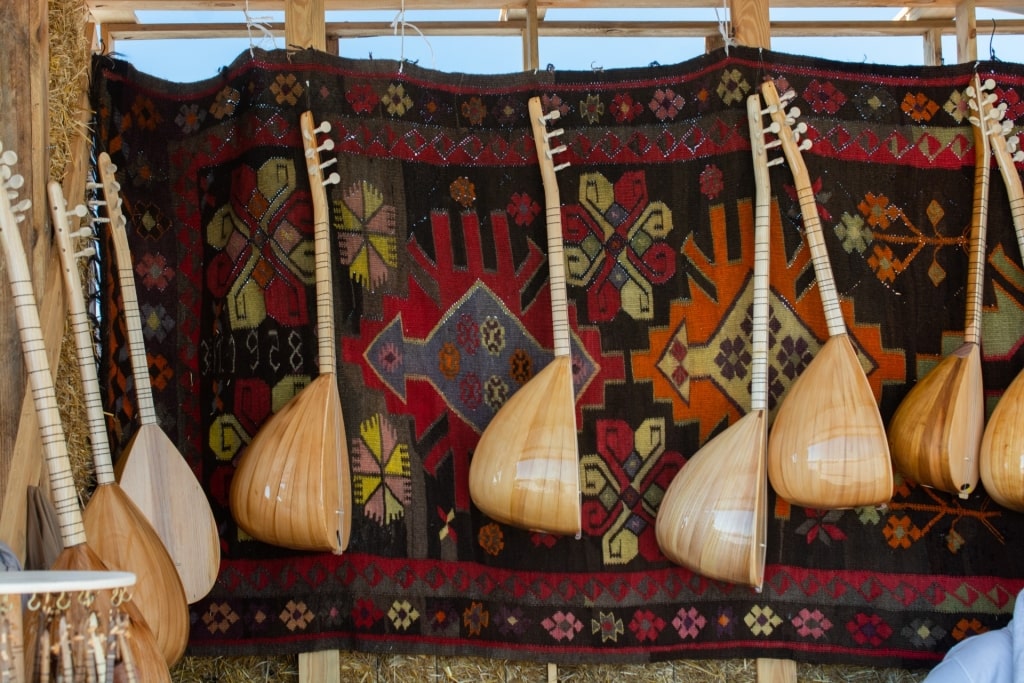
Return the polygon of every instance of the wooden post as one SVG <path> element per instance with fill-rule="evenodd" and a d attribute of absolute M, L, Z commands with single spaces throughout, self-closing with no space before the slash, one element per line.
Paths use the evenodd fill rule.
<path fill-rule="evenodd" d="M 770 49 L 770 37 L 769 4 L 768 0 L 729 0 L 729 16 L 737 43 L 748 46 Z"/>
<path fill-rule="evenodd" d="M 729 13 L 734 33 L 734 38 L 739 44 L 770 49 L 770 35 L 769 4 L 768 0 L 729 0 Z M 757 679 L 759 683 L 796 683 L 797 679 L 795 661 L 770 658 L 758 658 L 757 663 Z"/>
<path fill-rule="evenodd" d="M 957 60 L 961 63 L 978 60 L 977 43 L 977 33 L 975 4 L 974 0 L 960 0 L 956 6 L 955 22 L 957 39 Z"/>
<path fill-rule="evenodd" d="M 322 51 L 326 51 L 326 25 L 324 0 L 286 0 L 285 9 L 285 32 L 287 49 L 300 49 L 313 48 Z M 322 650 L 313 652 L 301 653 L 299 657 L 299 683 L 338 683 L 341 677 L 340 668 L 340 654 L 338 650 Z"/>
<path fill-rule="evenodd" d="M 47 0 L 23 0 L 0 3 L 0 26 L 4 27 L 5 37 L 0 46 L 0 140 L 6 149 L 14 150 L 20 158 L 15 171 L 26 179 L 18 197 L 31 199 L 32 205 L 21 228 L 32 271 L 35 291 L 42 294 L 50 255 L 45 184 L 49 174 L 47 98 L 49 69 Z M 0 288 L 0 377 L 6 393 L 0 405 L 0 537 L 22 560 L 24 555 L 27 485 L 37 485 L 42 469 L 41 441 L 30 396 L 25 392 L 26 378 L 21 347 L 9 287 L 4 283 Z M 51 334 L 45 339 L 50 353 L 63 335 L 62 325 L 56 340 Z M 26 405 L 32 414 L 23 419 Z"/>
<path fill-rule="evenodd" d="M 942 30 L 932 29 L 925 32 L 923 36 L 923 64 L 926 66 L 940 66 L 942 63 Z"/>
<path fill-rule="evenodd" d="M 525 29 L 523 35 L 523 57 L 524 71 L 534 71 L 540 68 L 539 51 L 539 26 L 540 18 L 538 13 L 537 0 L 527 0 L 525 11 Z"/>
<path fill-rule="evenodd" d="M 295 48 L 299 49 L 312 48 L 322 51 L 326 51 L 326 25 L 324 0 L 286 0 L 285 7 L 285 26 L 286 48 L 290 49 Z"/>

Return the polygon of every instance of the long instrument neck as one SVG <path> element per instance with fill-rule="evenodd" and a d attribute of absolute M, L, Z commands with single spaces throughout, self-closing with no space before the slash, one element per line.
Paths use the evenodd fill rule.
<path fill-rule="evenodd" d="M 320 374 L 335 374 L 335 336 L 333 302 L 333 286 L 330 256 L 330 235 L 328 219 L 329 215 L 325 188 L 312 113 L 307 111 L 300 115 L 300 125 L 310 183 L 310 189 L 313 207 L 315 280 L 319 370 Z"/>
<path fill-rule="evenodd" d="M 770 79 L 761 84 L 766 103 L 773 107 L 772 119 L 780 124 L 779 137 L 783 151 L 793 177 L 802 217 L 805 235 L 809 248 L 825 316 L 829 336 L 845 335 L 847 330 L 842 313 L 819 217 L 812 184 L 799 147 L 791 130 L 774 84 Z"/>
<path fill-rule="evenodd" d="M 769 287 L 770 191 L 767 151 L 765 147 L 760 97 L 756 93 L 748 97 L 747 103 L 755 182 L 754 223 L 754 258 L 753 281 L 751 383 L 751 411 L 766 410 L 767 404 Z"/>
<path fill-rule="evenodd" d="M 85 300 L 73 242 L 73 232 L 70 227 L 66 203 L 60 184 L 52 181 L 48 185 L 52 224 L 58 244 L 67 297 L 69 318 L 76 348 L 79 369 L 83 387 L 83 399 L 89 431 L 96 479 L 99 486 L 116 483 L 96 367 L 91 324 L 86 309 Z"/>
<path fill-rule="evenodd" d="M 115 169 L 107 153 L 102 153 L 98 161 L 98 168 L 106 201 L 107 213 L 122 297 L 122 303 L 132 371 L 134 378 L 140 425 L 157 424 L 147 357 L 130 250 L 127 238 L 124 218 L 120 208 L 120 200 L 114 175 Z"/>
<path fill-rule="evenodd" d="M 560 195 L 550 146 L 542 108 L 539 98 L 532 98 L 529 102 L 529 110 L 545 196 L 545 210 L 548 254 L 549 282 L 552 312 L 553 350 L 556 357 L 570 355 L 570 330 L 568 316 L 568 305 Z"/>
<path fill-rule="evenodd" d="M 43 452 L 50 480 L 51 494 L 65 549 L 85 543 L 86 537 L 56 397 L 53 380 L 47 356 L 29 269 L 19 229 L 8 200 L 6 188 L 0 186 L 0 240 L 5 254 L 13 301 L 30 387 L 38 418 Z"/>
<path fill-rule="evenodd" d="M 964 338 L 965 343 L 980 343 L 984 264 L 984 256 L 986 252 L 987 208 L 990 178 L 991 150 L 989 142 L 988 128 L 991 123 L 991 119 L 979 78 L 975 76 L 974 87 L 978 102 L 978 119 L 973 129 L 975 148 L 975 175 L 966 291 L 967 295 Z"/>
<path fill-rule="evenodd" d="M 992 151 L 1004 182 L 1009 200 L 1010 211 L 1021 254 L 1024 256 L 1024 189 L 1022 189 L 1022 182 L 1006 140 L 1001 130 L 990 136 Z"/>

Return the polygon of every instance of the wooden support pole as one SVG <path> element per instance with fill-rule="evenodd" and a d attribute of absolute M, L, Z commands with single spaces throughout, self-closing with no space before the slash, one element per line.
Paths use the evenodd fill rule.
<path fill-rule="evenodd" d="M 300 49 L 313 48 L 322 51 L 326 51 L 326 20 L 323 0 L 286 0 L 285 11 L 285 25 L 286 47 L 290 49 Z M 339 683 L 341 677 L 340 666 L 340 653 L 336 649 L 301 653 L 299 657 L 299 683 Z"/>
<path fill-rule="evenodd" d="M 977 32 L 975 4 L 974 0 L 960 0 L 956 7 L 955 21 L 957 40 L 957 58 L 960 63 L 974 61 L 978 59 L 977 44 Z"/>
<path fill-rule="evenodd" d="M 322 51 L 326 51 L 326 21 L 324 5 L 324 0 L 286 0 L 285 7 L 285 26 L 286 48 L 290 49 L 294 48 L 298 49 L 313 48 Z"/>
<path fill-rule="evenodd" d="M 768 0 L 728 0 L 729 16 L 732 26 L 735 40 L 740 44 L 748 46 L 769 49 L 771 38 L 770 34 L 769 5 Z"/>
<path fill-rule="evenodd" d="M 926 66 L 940 66 L 943 60 L 942 53 L 942 31 L 933 29 L 924 33 L 923 38 L 923 64 Z"/>
<path fill-rule="evenodd" d="M 540 68 L 539 47 L 539 29 L 540 17 L 538 13 L 537 0 L 527 0 L 527 5 L 525 9 L 525 28 L 523 34 L 523 57 L 524 71 L 534 71 Z"/>
<path fill-rule="evenodd" d="M 729 0 L 729 14 L 734 32 L 734 38 L 739 44 L 770 49 L 769 0 Z M 795 661 L 769 658 L 758 658 L 757 663 L 757 683 L 796 683 L 797 679 Z"/>

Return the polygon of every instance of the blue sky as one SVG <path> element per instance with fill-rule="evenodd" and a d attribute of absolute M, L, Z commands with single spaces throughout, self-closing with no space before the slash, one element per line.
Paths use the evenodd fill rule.
<path fill-rule="evenodd" d="M 348 57 L 397 59 L 402 56 L 423 66 L 449 72 L 504 73 L 522 70 L 521 41 L 518 37 L 420 37 L 412 27 L 406 28 L 404 41 L 395 35 L 342 40 L 341 53 Z M 704 52 L 704 39 L 680 38 L 540 38 L 540 64 L 564 70 L 645 66 L 653 62 L 668 64 L 687 60 Z M 195 81 L 211 77 L 250 45 L 247 39 L 193 39 L 185 40 L 124 40 L 117 43 L 114 50 L 145 72 L 173 81 Z M 843 61 L 897 64 L 921 64 L 923 50 L 920 38 L 774 38 L 772 44 L 773 50 Z M 771 19 L 787 21 L 806 20 L 811 13 L 818 20 L 888 20 L 895 16 L 896 8 L 833 8 L 825 9 L 772 9 Z M 139 12 L 140 21 L 159 23 L 245 22 L 242 12 Z M 712 9 L 685 9 L 673 10 L 636 8 L 627 11 L 631 20 L 716 21 L 717 17 Z M 493 20 L 498 10 L 475 10 L 452 13 L 409 10 L 405 17 L 408 24 L 433 20 Z M 623 10 L 551 10 L 546 13 L 547 20 L 610 21 L 623 17 Z M 1024 40 L 1019 36 L 995 35 L 990 44 L 998 60 L 1024 62 Z M 989 17 L 1024 17 L 995 11 L 978 10 L 978 54 L 986 59 L 990 52 Z M 328 12 L 327 21 L 354 21 L 391 22 L 397 15 L 392 11 L 358 12 Z M 942 46 L 947 64 L 956 59 L 956 38 L 947 35 Z M 283 22 L 283 12 L 253 12 L 253 20 Z M 268 38 L 255 41 L 262 48 L 275 47 Z M 276 47 L 283 47 L 283 39 L 278 38 Z"/>

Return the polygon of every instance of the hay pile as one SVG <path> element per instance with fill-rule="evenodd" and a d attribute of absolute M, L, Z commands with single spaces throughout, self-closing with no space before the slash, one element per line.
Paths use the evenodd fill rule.
<path fill-rule="evenodd" d="M 61 180 L 71 157 L 72 143 L 82 126 L 79 115 L 83 89 L 88 72 L 91 36 L 86 35 L 85 26 L 88 15 L 84 0 L 49 0 L 50 48 L 50 100 L 51 178 Z M 547 682 L 551 672 L 546 664 L 475 658 L 369 654 L 342 652 L 341 679 L 346 683 L 402 683 L 413 681 L 436 683 L 478 683 Z M 756 681 L 756 663 L 752 660 L 679 660 L 645 665 L 561 666 L 554 673 L 558 681 L 578 683 L 743 683 Z M 241 683 L 298 682 L 298 656 L 266 657 L 222 657 L 185 657 L 172 671 L 173 679 L 181 683 Z M 58 374 L 59 400 L 79 491 L 88 492 L 93 486 L 88 435 L 73 339 L 66 331 Z M 812 665 L 798 665 L 799 681 L 811 683 L 915 683 L 924 679 L 924 673 L 901 670 Z"/>
<path fill-rule="evenodd" d="M 549 679 L 549 668 L 546 664 L 477 658 L 392 655 L 342 652 L 340 680 L 344 683 L 407 683 L 413 681 L 427 683 L 546 683 Z M 755 660 L 708 660 L 698 661 L 679 660 L 645 665 L 599 665 L 558 667 L 554 673 L 559 683 L 755 683 L 757 679 Z M 186 683 L 261 683 L 298 681 L 297 657 L 265 658 L 186 658 L 171 671 L 175 681 Z M 920 683 L 926 672 L 900 670 L 800 664 L 796 669 L 800 683 Z"/>

